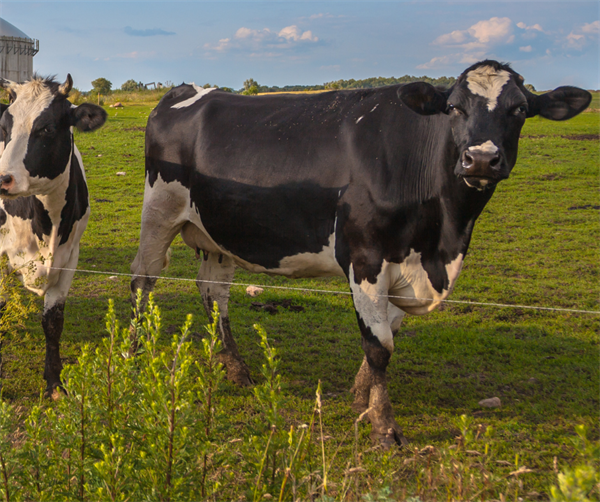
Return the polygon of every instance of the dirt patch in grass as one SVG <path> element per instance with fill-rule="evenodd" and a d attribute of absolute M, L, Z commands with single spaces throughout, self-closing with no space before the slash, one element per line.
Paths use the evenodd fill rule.
<path fill-rule="evenodd" d="M 146 131 L 146 127 L 144 126 L 132 126 L 134 127 L 129 127 L 122 129 L 125 131 L 140 131 L 144 132 Z"/>
<path fill-rule="evenodd" d="M 561 135 L 562 138 L 571 140 L 590 141 L 596 141 L 600 140 L 600 135 L 598 134 L 580 134 L 578 135 Z"/>

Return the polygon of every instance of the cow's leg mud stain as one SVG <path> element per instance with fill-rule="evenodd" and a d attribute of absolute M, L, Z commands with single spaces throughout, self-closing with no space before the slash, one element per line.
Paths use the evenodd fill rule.
<path fill-rule="evenodd" d="M 204 307 L 211 321 L 215 301 L 218 305 L 220 314 L 218 327 L 223 350 L 219 353 L 219 360 L 227 370 L 227 379 L 241 386 L 248 386 L 253 384 L 248 367 L 240 356 L 238 348 L 232 333 L 228 313 L 228 304 L 230 293 L 230 284 L 234 277 L 235 266 L 231 257 L 218 253 L 205 253 L 197 278 L 196 283 L 202 298 Z"/>

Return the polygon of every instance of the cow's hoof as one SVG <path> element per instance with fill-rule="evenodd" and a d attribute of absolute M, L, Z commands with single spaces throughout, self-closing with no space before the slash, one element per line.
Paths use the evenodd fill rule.
<path fill-rule="evenodd" d="M 393 446 L 407 447 L 409 445 L 409 441 L 406 438 L 401 431 L 396 430 L 390 427 L 387 432 L 383 433 L 372 431 L 370 436 L 373 443 L 380 446 L 385 450 L 389 450 Z"/>
<path fill-rule="evenodd" d="M 244 362 L 230 354 L 222 353 L 219 356 L 219 360 L 226 370 L 227 379 L 237 385 L 244 387 L 254 385 L 254 382 L 250 375 L 249 369 Z"/>
<path fill-rule="evenodd" d="M 378 444 L 387 450 L 394 445 L 405 447 L 409 446 L 409 442 L 403 434 L 402 430 L 393 417 L 388 417 L 378 416 L 371 411 L 370 410 L 369 416 L 372 426 L 372 431 L 370 435 L 371 439 L 374 444 Z"/>
<path fill-rule="evenodd" d="M 47 399 L 51 399 L 55 401 L 59 399 L 66 394 L 60 383 L 53 383 L 55 384 L 48 385 L 44 392 L 43 396 Z"/>

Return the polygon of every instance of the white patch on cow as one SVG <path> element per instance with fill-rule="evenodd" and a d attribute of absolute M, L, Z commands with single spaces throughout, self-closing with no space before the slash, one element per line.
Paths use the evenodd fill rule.
<path fill-rule="evenodd" d="M 380 104 L 376 104 L 370 111 L 369 113 L 370 113 L 374 112 L 379 105 Z"/>
<path fill-rule="evenodd" d="M 393 352 L 393 335 L 388 318 L 388 300 L 386 296 L 386 286 L 387 262 L 384 262 L 382 269 L 374 284 L 364 278 L 359 285 L 355 282 L 354 268 L 350 264 L 349 277 L 349 283 L 352 293 L 355 308 L 358 314 L 366 326 L 370 329 L 372 333 L 388 351 Z"/>
<path fill-rule="evenodd" d="M 66 268 L 73 268 L 77 265 L 78 248 L 80 240 L 88 222 L 90 212 L 89 205 L 85 215 L 74 224 L 66 242 L 60 245 L 62 236 L 58 235 L 62 209 L 66 203 L 65 197 L 69 176 L 69 168 L 55 180 L 56 191 L 47 195 L 37 195 L 36 198 L 42 202 L 50 217 L 52 228 L 49 235 L 43 234 L 41 242 L 31 230 L 31 220 L 25 220 L 17 216 L 11 216 L 7 214 L 7 221 L 3 227 L 8 232 L 0 238 L 0 254 L 7 254 L 11 270 L 20 270 L 20 275 L 24 285 L 27 289 L 40 296 L 44 295 L 49 291 L 64 298 L 67 293 L 73 274 L 59 269 Z M 79 153 L 76 153 L 83 173 L 83 167 Z M 50 306 L 54 305 L 50 300 L 47 296 L 45 303 Z M 33 263 L 34 267 L 26 266 Z"/>
<path fill-rule="evenodd" d="M 206 89 L 198 86 L 194 83 L 192 83 L 193 88 L 196 90 L 197 94 L 192 97 L 185 100 L 170 107 L 177 109 L 186 107 L 190 106 L 210 92 L 215 90 L 217 88 L 208 88 Z"/>
<path fill-rule="evenodd" d="M 335 259 L 335 232 L 330 235 L 328 243 L 319 253 L 299 253 L 295 255 L 284 257 L 276 268 L 267 268 L 263 266 L 251 263 L 241 258 L 226 250 L 221 248 L 221 252 L 231 257 L 237 265 L 245 269 L 254 273 L 265 273 L 271 275 L 280 275 L 292 278 L 303 278 L 337 276 L 344 276 L 344 272 Z"/>
<path fill-rule="evenodd" d="M 505 84 L 510 80 L 511 74 L 504 70 L 497 71 L 492 66 L 483 66 L 469 72 L 466 78 L 469 90 L 474 94 L 484 97 L 488 100 L 487 107 L 490 112 L 494 110 L 497 105 L 497 100 L 500 95 Z"/>
<path fill-rule="evenodd" d="M 498 152 L 498 147 L 490 140 L 489 140 L 484 143 L 480 145 L 471 146 L 467 149 L 472 152 L 480 152 L 492 154 Z"/>
<path fill-rule="evenodd" d="M 357 124 L 365 117 L 363 116 L 359 117 L 356 121 L 356 125 Z"/>
<path fill-rule="evenodd" d="M 445 299 L 449 296 L 460 273 L 463 261 L 463 255 L 459 254 L 453 261 L 445 266 L 449 284 L 448 289 L 438 292 L 433 286 L 426 271 L 421 262 L 421 253 L 411 250 L 410 255 L 400 264 L 391 263 L 387 268 L 390 275 L 389 295 L 396 298 L 389 299 L 393 304 L 410 314 L 424 314 L 433 310 Z"/>

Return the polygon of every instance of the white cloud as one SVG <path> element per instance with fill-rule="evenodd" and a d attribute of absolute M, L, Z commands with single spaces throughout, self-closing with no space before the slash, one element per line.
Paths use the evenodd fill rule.
<path fill-rule="evenodd" d="M 439 36 L 433 43 L 435 45 L 449 45 L 460 44 L 464 43 L 467 39 L 467 30 L 455 30 L 453 32 Z"/>
<path fill-rule="evenodd" d="M 585 36 L 577 33 L 572 32 L 567 36 L 567 40 L 566 44 L 567 48 L 575 49 L 579 50 L 582 49 L 585 42 Z"/>
<path fill-rule="evenodd" d="M 591 23 L 587 23 L 582 26 L 581 31 L 587 34 L 596 34 L 600 32 L 600 20 L 599 22 L 598 20 Z"/>
<path fill-rule="evenodd" d="M 433 41 L 432 45 L 457 49 L 463 52 L 434 57 L 428 62 L 416 67 L 420 69 L 434 69 L 446 67 L 456 63 L 473 64 L 480 60 L 484 59 L 492 46 L 511 44 L 515 39 L 513 33 L 513 24 L 510 18 L 493 17 L 488 20 L 483 20 L 476 23 L 464 30 L 455 30 L 449 33 L 441 35 Z"/>
<path fill-rule="evenodd" d="M 481 21 L 470 27 L 468 32 L 481 43 L 485 44 L 492 43 L 503 43 L 510 37 L 512 29 L 512 21 L 508 18 L 502 18 L 494 17 L 486 21 Z"/>
<path fill-rule="evenodd" d="M 456 30 L 438 37 L 432 42 L 433 45 L 448 46 L 457 46 L 467 51 L 482 49 L 490 45 L 505 44 L 514 42 L 514 35 L 512 35 L 512 21 L 508 18 L 493 17 L 488 20 L 482 20 L 465 30 Z"/>
<path fill-rule="evenodd" d="M 282 29 L 277 36 L 287 39 L 286 40 L 298 41 L 303 40 L 315 42 L 318 41 L 318 37 L 314 37 L 311 31 L 306 31 L 302 32 L 296 25 L 292 25 Z"/>
<path fill-rule="evenodd" d="M 310 30 L 303 31 L 297 25 L 291 25 L 285 27 L 278 31 L 273 31 L 269 28 L 259 29 L 253 29 L 245 27 L 240 27 L 232 37 L 220 39 L 217 43 L 208 43 L 204 45 L 208 57 L 213 53 L 223 53 L 229 51 L 247 52 L 250 57 L 256 58 L 260 57 L 273 58 L 281 55 L 281 50 L 292 49 L 298 46 L 318 42 L 319 38 L 313 34 Z"/>
<path fill-rule="evenodd" d="M 537 23 L 531 26 L 526 25 L 524 22 L 518 22 L 516 26 L 524 30 L 532 30 L 542 32 L 544 32 L 543 28 L 538 24 Z"/>
<path fill-rule="evenodd" d="M 462 64 L 471 65 L 483 59 L 485 53 L 456 53 L 448 55 L 436 57 L 433 58 L 428 62 L 417 66 L 417 68 L 426 70 L 433 69 L 438 69 L 448 67 L 454 64 Z"/>
<path fill-rule="evenodd" d="M 529 45 L 527 46 L 519 47 L 519 50 L 523 52 L 527 52 L 527 53 L 532 51 L 533 50 L 531 45 Z"/>

